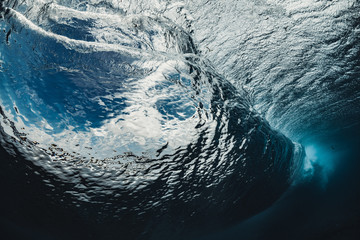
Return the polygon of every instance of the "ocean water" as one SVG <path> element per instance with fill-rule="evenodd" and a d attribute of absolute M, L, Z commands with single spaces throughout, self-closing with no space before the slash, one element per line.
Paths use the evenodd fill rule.
<path fill-rule="evenodd" d="M 0 0 L 0 7 L 0 212 L 1 233 L 4 239 L 288 239 L 358 239 L 360 235 L 359 147 L 360 93 L 360 4 L 357 0 L 317 1 L 277 0 L 239 1 L 121 0 Z"/>

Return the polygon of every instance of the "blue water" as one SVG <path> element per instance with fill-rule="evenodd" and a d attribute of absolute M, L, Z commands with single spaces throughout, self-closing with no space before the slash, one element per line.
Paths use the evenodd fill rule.
<path fill-rule="evenodd" d="M 1 181 L 0 223 L 4 239 L 296 239 L 358 239 L 360 223 L 358 161 L 359 156 L 360 46 L 359 4 L 355 1 L 265 1 L 261 3 L 244 0 L 223 2 L 187 1 L 75 1 L 1 0 L 0 11 L 0 131 Z"/>

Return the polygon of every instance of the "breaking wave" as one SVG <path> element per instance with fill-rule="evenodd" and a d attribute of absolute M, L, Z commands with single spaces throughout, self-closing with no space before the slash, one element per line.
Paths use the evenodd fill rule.
<path fill-rule="evenodd" d="M 1 1 L 0 44 L 0 138 L 2 148 L 20 165 L 30 166 L 25 173 L 39 177 L 51 201 L 80 212 L 85 219 L 92 218 L 94 222 L 115 222 L 124 238 L 162 239 L 175 233 L 180 240 L 190 233 L 195 235 L 207 230 L 214 230 L 231 225 L 268 207 L 282 195 L 303 174 L 304 146 L 293 141 L 305 144 L 308 136 L 341 129 L 357 123 L 359 112 L 359 83 L 358 79 L 360 71 L 358 4 L 354 1 L 307 1 L 300 4 L 296 1 L 236 1 L 233 5 L 223 1 L 131 1 L 9 0 Z"/>

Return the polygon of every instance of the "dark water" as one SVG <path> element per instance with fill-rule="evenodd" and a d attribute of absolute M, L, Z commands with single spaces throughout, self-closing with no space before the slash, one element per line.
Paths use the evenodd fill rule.
<path fill-rule="evenodd" d="M 1 1 L 0 42 L 0 182 L 1 186 L 0 217 L 1 233 L 4 239 L 357 239 L 360 235 L 359 141 L 360 73 L 360 7 L 358 1 L 220 1 L 66 1 L 10 1 Z"/>
<path fill-rule="evenodd" d="M 360 233 L 359 229 L 360 219 L 360 209 L 358 204 L 360 196 L 359 184 L 360 178 L 358 173 L 359 165 L 359 140 L 358 138 L 359 130 L 358 126 L 353 128 L 344 130 L 340 133 L 313 138 L 311 142 L 316 143 L 323 152 L 318 152 L 319 159 L 323 160 L 323 165 L 315 165 L 314 173 L 312 177 L 296 185 L 287 192 L 275 203 L 268 209 L 216 235 L 203 237 L 203 239 L 315 239 L 357 239 Z M 331 170 L 328 169 L 331 164 Z"/>

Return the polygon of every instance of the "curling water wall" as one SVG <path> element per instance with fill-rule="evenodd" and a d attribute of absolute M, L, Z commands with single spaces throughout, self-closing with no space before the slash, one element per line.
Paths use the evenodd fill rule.
<path fill-rule="evenodd" d="M 246 1 L 181 1 L 55 0 L 1 0 L 0 11 L 0 119 L 2 210 L 1 222 L 5 234 L 16 239 L 196 239 L 200 237 L 222 239 L 269 239 L 280 234 L 273 227 L 271 231 L 266 228 L 272 221 L 285 225 L 294 217 L 292 207 L 304 197 L 304 209 L 315 209 L 322 198 L 334 199 L 335 184 L 357 187 L 356 179 L 339 181 L 342 176 L 353 176 L 349 169 L 357 169 L 356 137 L 359 114 L 359 3 L 355 1 Z M 298 222 L 286 227 L 293 240 L 305 222 L 307 218 L 299 218 Z M 342 213 L 347 221 L 340 221 L 339 227 L 357 221 L 340 209 L 338 214 L 329 214 L 337 221 Z M 315 225 L 310 237 L 321 235 L 323 225 Z M 336 200 L 346 205 L 353 197 L 346 197 Z M 258 228 L 263 229 L 262 234 L 252 232 Z M 333 199 L 327 206 L 331 209 L 335 203 Z"/>

